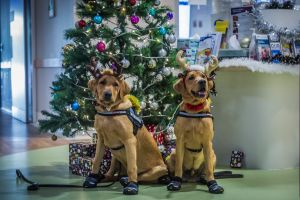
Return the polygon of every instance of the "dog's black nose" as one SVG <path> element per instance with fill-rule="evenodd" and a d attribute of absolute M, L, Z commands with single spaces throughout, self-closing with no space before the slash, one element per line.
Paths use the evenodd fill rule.
<path fill-rule="evenodd" d="M 201 86 L 205 86 L 206 84 L 206 80 L 202 80 L 204 79 L 200 80 L 199 80 L 198 84 Z"/>
<path fill-rule="evenodd" d="M 104 95 L 104 99 L 108 101 L 109 100 L 111 100 L 112 94 L 111 92 L 105 92 Z"/>

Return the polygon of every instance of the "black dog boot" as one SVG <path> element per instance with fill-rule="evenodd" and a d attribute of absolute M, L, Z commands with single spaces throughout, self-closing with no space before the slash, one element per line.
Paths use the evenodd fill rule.
<path fill-rule="evenodd" d="M 98 183 L 103 179 L 105 178 L 104 175 L 101 174 L 101 175 L 91 173 L 91 174 L 88 175 L 88 178 L 87 176 L 83 184 L 84 189 L 85 188 L 93 188 L 97 187 L 97 183 Z"/>
<path fill-rule="evenodd" d="M 123 193 L 123 194 L 128 195 L 134 195 L 138 194 L 138 184 L 135 182 L 129 182 L 127 186 L 125 188 L 124 186 Z"/>
<path fill-rule="evenodd" d="M 178 177 L 174 176 L 176 177 L 172 177 L 172 181 L 168 184 L 167 189 L 170 191 L 177 191 L 181 189 L 182 178 Z"/>
<path fill-rule="evenodd" d="M 215 180 L 210 180 L 212 181 L 208 181 L 207 184 L 208 188 L 210 193 L 216 194 L 220 194 L 224 192 L 224 191 L 223 187 L 219 186 Z"/>
<path fill-rule="evenodd" d="M 121 177 L 119 181 L 122 186 L 125 187 L 129 184 L 128 177 Z"/>

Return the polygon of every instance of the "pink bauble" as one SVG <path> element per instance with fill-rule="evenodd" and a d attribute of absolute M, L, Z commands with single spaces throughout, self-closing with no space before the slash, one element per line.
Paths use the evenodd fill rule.
<path fill-rule="evenodd" d="M 104 52 L 106 50 L 106 46 L 104 42 L 102 41 L 101 41 L 97 43 L 96 47 L 99 52 Z"/>
<path fill-rule="evenodd" d="M 137 24 L 139 21 L 139 17 L 135 15 L 134 15 L 130 17 L 130 19 L 133 24 Z"/>

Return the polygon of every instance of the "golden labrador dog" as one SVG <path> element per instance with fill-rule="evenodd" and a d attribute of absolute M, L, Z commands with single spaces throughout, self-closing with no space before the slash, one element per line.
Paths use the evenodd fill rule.
<path fill-rule="evenodd" d="M 210 77 L 211 72 L 217 68 L 218 62 L 214 56 L 213 61 L 208 64 L 204 70 L 190 68 L 183 57 L 182 59 L 183 51 L 179 51 L 177 55 L 177 61 L 181 67 L 184 67 L 186 71 L 174 85 L 174 90 L 181 95 L 183 100 L 180 106 L 174 129 L 176 137 L 176 151 L 172 154 L 168 164 L 170 172 L 175 174 L 167 188 L 170 191 L 180 190 L 181 186 L 183 171 L 201 172 L 205 174 L 206 182 L 210 193 L 221 193 L 225 190 L 214 181 L 214 170 L 216 162 L 216 157 L 213 148 L 212 140 L 214 135 L 212 115 L 210 113 L 210 104 L 209 93 L 214 84 Z M 175 163 L 172 164 L 172 159 Z"/>
<path fill-rule="evenodd" d="M 99 181 L 99 177 L 98 175 L 100 164 L 102 160 L 104 152 L 104 145 L 110 148 L 114 159 L 118 160 L 126 169 L 128 178 L 119 180 L 124 187 L 123 194 L 138 194 L 138 182 L 159 182 L 167 184 L 170 180 L 168 174 L 167 168 L 163 160 L 156 143 L 152 136 L 141 122 L 136 114 L 132 110 L 132 103 L 125 97 L 130 91 L 128 84 L 124 81 L 123 76 L 109 69 L 107 69 L 102 72 L 95 75 L 97 78 L 88 82 L 88 86 L 96 98 L 97 104 L 96 108 L 97 112 L 95 119 L 94 126 L 97 132 L 98 138 L 96 148 L 96 154 L 94 160 L 91 174 L 86 179 L 84 183 L 84 187 L 95 187 Z M 137 122 L 139 127 L 135 126 Z"/>

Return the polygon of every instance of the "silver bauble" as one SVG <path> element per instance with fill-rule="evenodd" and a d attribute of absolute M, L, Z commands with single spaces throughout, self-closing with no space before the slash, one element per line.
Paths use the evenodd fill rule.
<path fill-rule="evenodd" d="M 174 126 L 168 126 L 167 131 L 168 134 L 174 134 Z"/>
<path fill-rule="evenodd" d="M 157 82 L 158 81 L 162 81 L 163 80 L 163 76 L 160 74 L 159 73 L 156 77 Z"/>
<path fill-rule="evenodd" d="M 159 57 L 166 57 L 167 55 L 167 51 L 166 50 L 162 48 L 163 49 L 160 49 L 158 53 Z"/>
<path fill-rule="evenodd" d="M 154 19 L 152 15 L 148 14 L 145 18 L 145 21 L 150 24 L 151 23 L 152 23 Z"/>
<path fill-rule="evenodd" d="M 154 99 L 154 95 L 153 94 L 149 94 L 147 97 L 147 99 L 152 100 Z"/>
<path fill-rule="evenodd" d="M 103 66 L 101 62 L 99 61 L 98 61 L 96 66 L 96 70 L 100 70 L 100 72 L 103 68 Z"/>
<path fill-rule="evenodd" d="M 130 66 L 130 62 L 125 58 L 123 58 L 121 62 L 123 68 L 128 68 Z"/>
<path fill-rule="evenodd" d="M 241 40 L 240 44 L 242 48 L 248 48 L 251 40 L 249 37 L 245 37 Z"/>
<path fill-rule="evenodd" d="M 159 6 L 161 3 L 161 1 L 159 0 L 155 0 L 154 4 L 155 6 Z"/>
<path fill-rule="evenodd" d="M 148 64 L 148 67 L 151 68 L 155 68 L 156 66 L 157 65 L 155 60 L 153 59 L 151 59 Z"/>
<path fill-rule="evenodd" d="M 147 108 L 146 107 L 146 102 L 142 101 L 140 103 L 141 109 Z"/>
<path fill-rule="evenodd" d="M 150 104 L 150 108 L 154 110 L 157 110 L 159 106 L 157 102 L 153 102 Z"/>
<path fill-rule="evenodd" d="M 164 145 L 159 145 L 158 148 L 160 152 L 163 152 L 165 149 Z"/>
<path fill-rule="evenodd" d="M 171 44 L 175 43 L 176 41 L 176 36 L 173 34 L 168 34 L 167 38 L 166 36 L 166 41 Z"/>
<path fill-rule="evenodd" d="M 120 28 L 116 27 L 113 29 L 113 35 L 116 36 L 120 35 L 122 31 L 121 30 Z"/>
<path fill-rule="evenodd" d="M 75 24 L 75 26 L 78 30 L 80 28 L 78 20 Z"/>
<path fill-rule="evenodd" d="M 169 76 L 171 73 L 171 68 L 167 67 L 165 67 L 162 69 L 162 73 L 166 76 Z"/>

